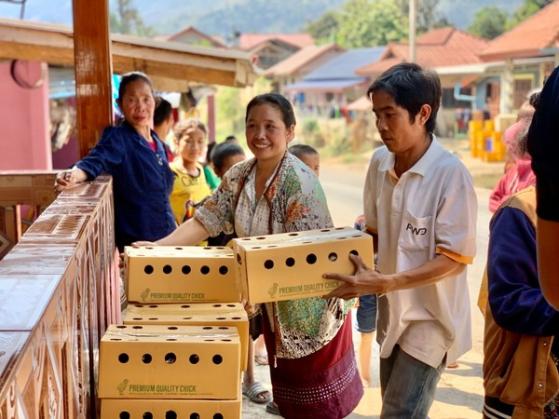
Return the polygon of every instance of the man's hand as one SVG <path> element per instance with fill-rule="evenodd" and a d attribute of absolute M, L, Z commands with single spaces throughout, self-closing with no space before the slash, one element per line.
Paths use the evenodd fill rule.
<path fill-rule="evenodd" d="M 377 272 L 366 266 L 360 256 L 350 254 L 350 260 L 354 263 L 356 270 L 353 275 L 346 275 L 334 273 L 327 273 L 323 275 L 323 278 L 337 280 L 344 282 L 340 286 L 323 298 L 331 298 L 336 297 L 346 299 L 350 299 L 361 295 L 376 294 L 382 294 L 392 290 L 394 286 L 394 281 L 387 276 Z"/>

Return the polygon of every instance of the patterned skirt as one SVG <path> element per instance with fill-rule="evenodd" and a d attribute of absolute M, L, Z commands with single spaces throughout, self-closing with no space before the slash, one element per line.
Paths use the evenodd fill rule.
<path fill-rule="evenodd" d="M 299 359 L 286 359 L 278 358 L 274 367 L 275 341 L 268 321 L 264 315 L 263 330 L 268 352 L 274 401 L 278 406 L 282 416 L 288 419 L 340 419 L 350 414 L 358 404 L 363 394 L 363 386 L 357 370 L 352 341 L 351 315 L 349 312 L 344 323 L 333 340 L 315 353 Z"/>

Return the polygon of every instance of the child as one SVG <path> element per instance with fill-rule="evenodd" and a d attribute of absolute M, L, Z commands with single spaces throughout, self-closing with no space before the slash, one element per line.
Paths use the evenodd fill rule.
<path fill-rule="evenodd" d="M 206 181 L 206 179 L 203 168 L 199 161 L 200 157 L 203 156 L 206 146 L 206 139 L 207 131 L 205 125 L 197 120 L 191 119 L 179 122 L 175 128 L 175 136 L 177 155 L 174 160 L 169 166 L 175 175 L 173 189 L 170 198 L 171 205 L 176 222 L 180 224 L 193 216 L 195 204 L 201 201 L 212 193 Z"/>
<path fill-rule="evenodd" d="M 319 176 L 320 158 L 318 151 L 309 145 L 303 144 L 297 144 L 289 147 L 289 152 L 293 154 L 314 171 L 317 176 Z"/>

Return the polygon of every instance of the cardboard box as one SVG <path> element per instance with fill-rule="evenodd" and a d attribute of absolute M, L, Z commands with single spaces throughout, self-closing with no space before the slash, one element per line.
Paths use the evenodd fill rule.
<path fill-rule="evenodd" d="M 240 291 L 236 279 L 233 250 L 226 247 L 205 247 L 193 246 L 189 247 L 157 246 L 158 247 L 126 248 L 125 253 L 126 272 L 129 302 L 150 303 L 227 302 L 240 302 Z"/>
<path fill-rule="evenodd" d="M 221 326 L 236 327 L 241 341 L 241 369 L 246 371 L 248 355 L 249 333 L 249 325 L 247 313 L 241 303 L 191 303 L 189 304 L 152 304 L 148 305 L 136 304 L 129 304 L 122 316 L 124 325 L 170 325 L 193 326 Z"/>
<path fill-rule="evenodd" d="M 240 419 L 242 412 L 242 403 L 240 398 L 236 400 L 145 400 L 137 399 L 101 399 L 101 419 L 120 419 L 124 418 L 135 419 L 143 419 L 147 417 L 155 419 L 178 419 L 182 418 L 186 419 L 190 418 L 207 419 Z"/>
<path fill-rule="evenodd" d="M 223 326 L 219 327 L 206 326 L 202 327 L 186 326 L 111 325 L 102 339 L 100 346 L 99 379 L 99 398 L 183 399 L 214 399 L 235 400 L 239 398 L 240 382 L 240 341 L 236 328 Z"/>
<path fill-rule="evenodd" d="M 368 266 L 373 267 L 373 245 L 371 236 L 350 227 L 335 228 L 234 239 L 234 249 L 236 253 L 237 268 L 244 298 L 253 304 L 322 296 L 327 294 L 340 284 L 336 281 L 323 279 L 322 275 L 327 272 L 333 273 L 354 274 L 355 268 L 349 257 L 350 252 L 359 254 Z"/>

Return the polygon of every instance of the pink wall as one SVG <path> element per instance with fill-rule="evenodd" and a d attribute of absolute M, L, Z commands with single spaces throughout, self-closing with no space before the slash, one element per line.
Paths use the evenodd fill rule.
<path fill-rule="evenodd" d="M 16 70 L 21 79 L 29 84 L 33 84 L 43 76 L 43 82 L 41 86 L 34 88 L 22 88 L 12 78 L 10 74 L 10 62 L 0 62 L 0 125 L 1 129 L 0 142 L 0 170 L 52 170 L 52 162 L 49 128 L 48 85 L 48 71 L 46 71 L 46 65 L 39 62 L 31 62 L 19 61 Z M 44 65 L 45 71 L 41 72 Z"/>

